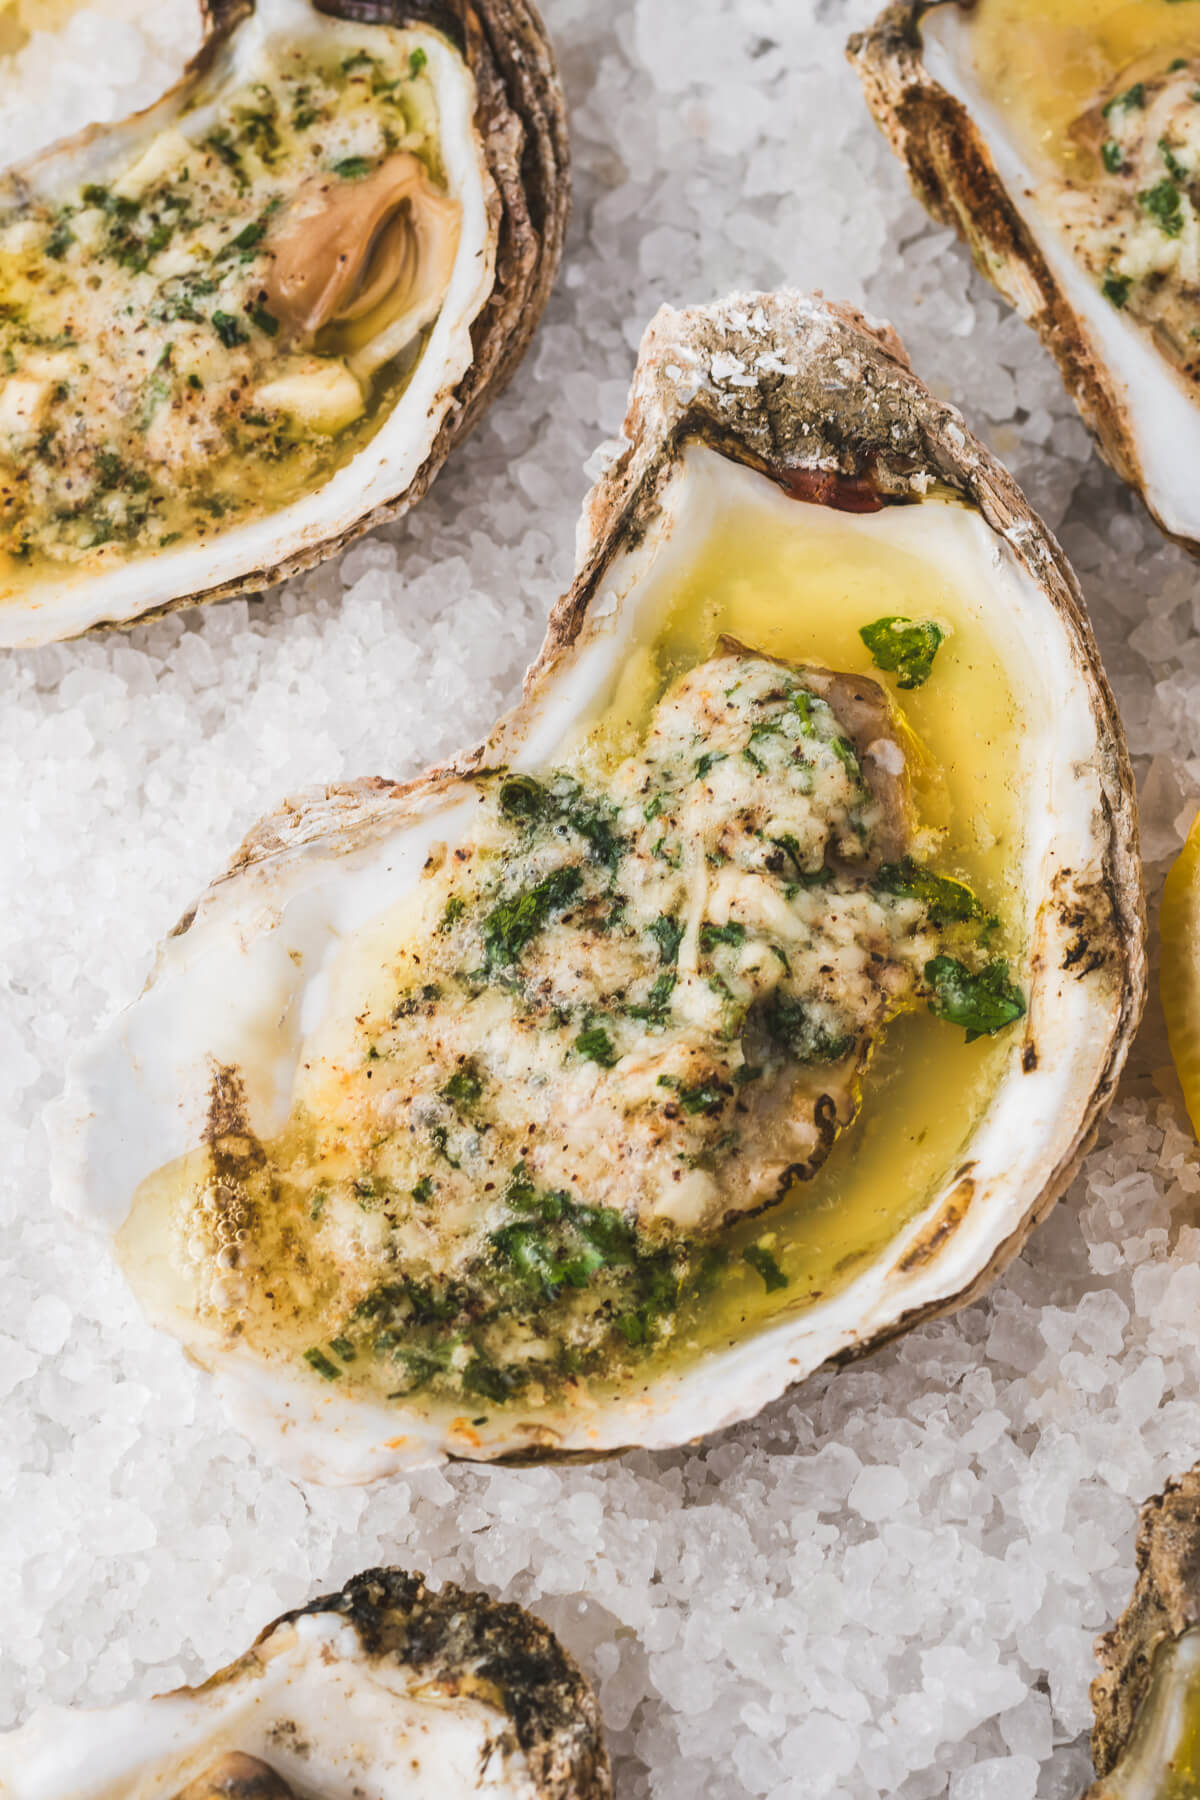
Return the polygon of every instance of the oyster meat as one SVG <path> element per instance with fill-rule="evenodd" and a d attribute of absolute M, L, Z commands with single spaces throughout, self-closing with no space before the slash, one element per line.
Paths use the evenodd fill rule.
<path fill-rule="evenodd" d="M 436 7 L 311 5 L 308 0 L 233 0 L 209 12 L 206 45 L 179 85 L 156 106 L 122 125 L 97 128 L 0 177 L 0 418 L 0 643 L 32 644 L 190 601 L 256 588 L 304 568 L 419 498 L 449 450 L 511 371 L 539 317 L 560 253 L 568 189 L 560 93 L 541 25 L 525 0 L 487 0 Z"/>
<path fill-rule="evenodd" d="M 679 1442 L 753 1411 L 805 1372 L 958 1302 L 1008 1259 L 1066 1182 L 1118 1073 L 1144 994 L 1143 924 L 1129 773 L 1115 716 L 1069 569 L 1008 479 L 910 373 L 896 340 L 843 310 L 795 296 L 753 296 L 656 320 L 641 351 L 623 454 L 590 497 L 581 562 L 518 704 L 481 745 L 411 783 L 365 782 L 299 800 L 262 824 L 166 946 L 146 994 L 75 1068 L 61 1128 L 64 1191 L 109 1232 L 144 1305 L 220 1377 L 240 1422 L 309 1477 L 357 1481 L 437 1457 L 577 1454 Z"/>
<path fill-rule="evenodd" d="M 576 1665 L 545 1626 L 520 1608 L 450 1584 L 432 1593 L 420 1578 L 396 1569 L 374 1569 L 268 1625 L 245 1654 L 198 1686 L 100 1711 L 46 1708 L 0 1739 L 0 1792 L 9 1800 L 246 1800 L 350 1800 L 365 1794 L 388 1800 L 469 1800 L 607 1800 L 613 1789 L 595 1697 Z"/>
<path fill-rule="evenodd" d="M 1091 1746 L 1098 1777 L 1084 1800 L 1188 1800 L 1200 1791 L 1200 1467 L 1171 1482 L 1142 1508 L 1137 1545 L 1137 1581 L 1130 1603 L 1114 1627 L 1097 1642 L 1101 1671 L 1091 1686 L 1095 1721 Z"/>
<path fill-rule="evenodd" d="M 1194 551 L 1200 546 L 1200 493 L 1192 476 L 1200 429 L 1200 32 L 1172 0 L 1142 0 L 1135 8 L 1109 0 L 1072 0 L 1049 10 L 1027 0 L 907 0 L 890 7 L 848 46 L 871 107 L 927 208 L 965 237 L 982 272 L 1035 328 L 1057 360 L 1065 381 L 1113 469 L 1138 490 L 1162 528 Z"/>

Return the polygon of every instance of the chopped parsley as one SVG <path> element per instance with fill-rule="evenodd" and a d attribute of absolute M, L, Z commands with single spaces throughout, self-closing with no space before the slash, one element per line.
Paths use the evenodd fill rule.
<path fill-rule="evenodd" d="M 477 1067 L 472 1062 L 466 1062 L 453 1074 L 440 1091 L 443 1097 L 456 1106 L 467 1107 L 473 1106 L 481 1096 L 485 1083 Z"/>
<path fill-rule="evenodd" d="M 1174 181 L 1186 184 L 1189 179 L 1189 173 L 1179 161 L 1174 152 L 1171 145 L 1165 137 L 1159 137 L 1157 147 L 1161 155 L 1171 177 Z"/>
<path fill-rule="evenodd" d="M 930 922 L 937 926 L 968 922 L 982 917 L 983 910 L 976 896 L 966 884 L 924 868 L 907 856 L 899 863 L 881 865 L 876 880 L 876 886 L 885 893 L 918 900 L 925 906 Z"/>
<path fill-rule="evenodd" d="M 60 218 L 53 228 L 45 243 L 45 254 L 54 260 L 62 260 L 71 244 L 76 241 L 76 236 L 65 218 Z"/>
<path fill-rule="evenodd" d="M 1167 237 L 1179 237 L 1183 227 L 1180 192 L 1173 181 L 1167 176 L 1150 188 L 1139 192 L 1137 197 L 1140 205 L 1157 223 Z"/>
<path fill-rule="evenodd" d="M 1103 109 L 1103 116 L 1107 118 L 1115 111 L 1126 111 L 1145 108 L 1145 83 L 1137 82 L 1128 89 L 1108 101 Z"/>
<path fill-rule="evenodd" d="M 422 72 L 426 68 L 428 60 L 427 53 L 422 47 L 418 47 L 410 53 L 409 62 L 409 72 L 410 78 L 415 80 Z"/>
<path fill-rule="evenodd" d="M 574 1049 L 583 1057 L 606 1069 L 612 1068 L 620 1059 L 607 1030 L 603 1026 L 595 1025 L 582 1030 L 574 1039 Z"/>
<path fill-rule="evenodd" d="M 736 947 L 744 943 L 746 936 L 745 926 L 736 921 L 730 921 L 724 925 L 717 925 L 705 920 L 701 925 L 699 932 L 699 946 L 702 954 L 710 954 L 718 944 Z"/>
<path fill-rule="evenodd" d="M 1126 167 L 1124 152 L 1120 144 L 1114 140 L 1108 140 L 1101 146 L 1101 158 L 1106 171 L 1113 174 L 1121 173 Z"/>
<path fill-rule="evenodd" d="M 803 999 L 776 989 L 768 998 L 764 1011 L 764 1022 L 769 1035 L 793 1060 L 803 1064 L 839 1062 L 850 1052 L 854 1045 L 854 1034 L 835 1029 L 819 1017 L 812 1005 Z"/>
<path fill-rule="evenodd" d="M 275 337 L 279 330 L 279 320 L 259 303 L 254 302 L 247 309 L 248 315 L 256 327 L 270 337 Z"/>
<path fill-rule="evenodd" d="M 340 160 L 333 165 L 333 172 L 341 178 L 347 180 L 354 180 L 363 178 L 371 171 L 372 163 L 366 156 L 354 155 Z"/>
<path fill-rule="evenodd" d="M 677 961 L 680 944 L 684 935 L 684 926 L 674 916 L 659 916 L 648 925 L 647 929 L 658 945 L 660 960 L 665 963 L 673 963 Z"/>
<path fill-rule="evenodd" d="M 232 348 L 248 342 L 248 334 L 235 316 L 218 309 L 213 312 L 211 322 L 225 348 Z"/>
<path fill-rule="evenodd" d="M 1127 303 L 1132 285 L 1131 277 L 1109 272 L 1100 283 L 1101 294 L 1117 309 L 1123 309 Z"/>
<path fill-rule="evenodd" d="M 314 1371 L 327 1380 L 335 1380 L 340 1378 L 342 1371 L 319 1347 L 308 1348 L 304 1353 L 304 1359 Z"/>
<path fill-rule="evenodd" d="M 868 649 L 877 668 L 897 674 L 900 689 L 915 689 L 929 679 L 937 652 L 945 637 L 943 629 L 933 620 L 914 621 L 902 616 L 889 614 L 859 629 L 859 636 Z"/>
<path fill-rule="evenodd" d="M 577 895 L 582 884 L 582 874 L 578 867 L 569 865 L 557 869 L 530 888 L 497 904 L 484 920 L 483 935 L 488 970 L 508 968 L 516 963 L 525 949 L 543 929 L 552 915 L 565 909 Z"/>
<path fill-rule="evenodd" d="M 958 959 L 942 954 L 926 963 L 923 974 L 932 991 L 929 1007 L 935 1017 L 965 1028 L 968 1044 L 981 1036 L 993 1034 L 1025 1015 L 1026 1003 L 1022 991 L 1010 980 L 1007 961 L 1000 959 L 991 960 L 979 973 L 973 973 Z"/>
<path fill-rule="evenodd" d="M 716 765 L 727 760 L 727 752 L 710 752 L 703 753 L 694 766 L 697 779 L 704 779 Z"/>
<path fill-rule="evenodd" d="M 677 979 L 674 970 L 668 969 L 659 974 L 648 993 L 645 1002 L 629 1004 L 624 1009 L 628 1016 L 653 1025 L 660 1025 L 666 1022 L 672 995 Z"/>
<path fill-rule="evenodd" d="M 767 1293 L 785 1288 L 789 1285 L 788 1278 L 784 1275 L 775 1258 L 769 1250 L 760 1244 L 752 1244 L 743 1250 L 742 1259 L 762 1277 Z"/>

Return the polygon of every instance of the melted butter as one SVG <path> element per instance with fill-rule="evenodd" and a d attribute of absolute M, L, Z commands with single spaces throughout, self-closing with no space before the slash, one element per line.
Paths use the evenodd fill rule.
<path fill-rule="evenodd" d="M 1069 128 L 1124 71 L 1141 62 L 1160 69 L 1174 56 L 1200 53 L 1200 7 L 1188 0 L 1003 0 L 978 0 L 969 25 L 976 74 L 985 97 L 1005 116 L 1015 141 L 1034 159 L 1058 173 L 1087 174 L 1091 160 L 1073 144 Z"/>
<path fill-rule="evenodd" d="M 734 503 L 714 519 L 707 539 L 683 571 L 649 575 L 639 596 L 640 631 L 609 700 L 555 761 L 610 768 L 635 746 L 661 693 L 683 670 L 708 657 L 723 632 L 774 656 L 872 675 L 889 687 L 910 735 L 923 856 L 968 882 L 1007 921 L 1017 914 L 1011 874 L 1019 862 L 1023 724 L 999 654 L 969 601 L 934 563 L 889 539 L 886 514 L 863 521 L 792 501 L 769 512 Z M 919 1214 L 946 1178 L 988 1105 L 1009 1046 L 1005 1034 L 967 1046 L 962 1032 L 921 1010 L 891 1023 L 868 1071 L 860 1114 L 816 1176 L 770 1211 L 724 1232 L 730 1263 L 720 1284 L 685 1315 L 669 1349 L 654 1352 L 662 1362 L 693 1359 L 841 1290 Z M 210 1171 L 207 1151 L 195 1151 L 144 1182 L 117 1240 L 121 1262 L 151 1315 L 177 1325 L 194 1312 L 197 1285 L 179 1222 Z M 317 1034 L 327 1047 L 341 1029 L 332 1015 L 359 1016 L 395 991 L 389 948 L 415 926 L 421 901 L 410 893 L 345 947 L 332 979 L 330 1013 Z M 874 668 L 858 629 L 887 613 L 937 621 L 947 633 L 926 686 L 906 692 Z M 244 1312 L 242 1328 L 265 1349 L 268 1339 L 296 1360 L 336 1316 L 338 1293 L 325 1292 L 314 1270 L 310 1313 L 289 1335 Z M 303 1160 L 311 1129 L 299 1104 L 284 1134 L 266 1148 L 269 1167 L 291 1177 Z M 740 1257 L 755 1243 L 768 1248 L 788 1280 L 773 1292 Z M 1020 946 L 1000 935 L 994 947 L 1020 964 Z M 303 1178 L 310 1194 L 320 1183 L 311 1171 Z M 426 1405 L 420 1394 L 405 1399 L 409 1407 Z"/>
<path fill-rule="evenodd" d="M 605 760 L 624 754 L 668 680 L 709 653 L 722 632 L 775 656 L 869 674 L 887 686 L 916 741 L 914 790 L 920 822 L 937 834 L 928 847 L 940 870 L 961 876 L 1004 919 L 1014 915 L 1011 873 L 1020 853 L 1021 724 L 1012 690 L 998 653 L 959 592 L 922 558 L 872 533 L 872 523 L 797 502 L 797 520 L 734 509 L 719 519 L 691 569 L 656 606 L 645 603 L 643 637 L 607 710 L 588 734 L 595 753 Z M 1005 1035 L 966 1046 L 963 1035 L 922 1011 L 895 1019 L 886 1032 L 866 1079 L 861 1112 L 815 1177 L 770 1212 L 726 1232 L 732 1260 L 726 1279 L 697 1312 L 682 1351 L 686 1356 L 751 1334 L 771 1319 L 837 1293 L 922 1210 L 957 1159 L 993 1094 L 1006 1048 Z M 892 613 L 917 619 L 934 618 L 947 632 L 926 685 L 906 692 L 874 667 L 858 629 Z M 745 1246 L 766 1242 L 788 1278 L 789 1287 L 772 1293 L 740 1259 Z"/>

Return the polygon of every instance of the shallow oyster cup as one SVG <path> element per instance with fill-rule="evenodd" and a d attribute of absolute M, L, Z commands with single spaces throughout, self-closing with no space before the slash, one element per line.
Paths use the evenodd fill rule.
<path fill-rule="evenodd" d="M 316 1022 L 336 946 L 409 890 L 433 842 L 453 845 L 467 829 L 480 796 L 467 777 L 481 767 L 544 768 L 577 724 L 611 697 L 634 642 L 645 597 L 686 564 L 716 508 L 732 496 L 798 537 L 840 511 L 848 527 L 927 556 L 970 600 L 1008 670 L 1021 712 L 1020 840 L 1011 888 L 1029 1015 L 1004 1035 L 997 1083 L 983 1114 L 917 1214 L 835 1290 L 810 1303 L 780 1301 L 759 1329 L 670 1367 L 649 1362 L 616 1391 L 579 1390 L 535 1408 L 513 1402 L 475 1420 L 355 1399 L 256 1359 L 242 1343 L 217 1341 L 167 1308 L 154 1312 L 218 1378 L 239 1423 L 301 1476 L 353 1482 L 452 1457 L 517 1460 L 605 1455 L 630 1445 L 675 1446 L 748 1417 L 826 1361 L 852 1357 L 977 1295 L 1006 1266 L 1070 1181 L 1115 1087 L 1145 996 L 1144 921 L 1131 775 L 1121 730 L 1074 577 L 1060 550 L 1005 471 L 913 374 L 895 335 L 846 308 L 787 292 L 658 314 L 641 346 L 622 450 L 586 501 L 575 582 L 553 610 L 545 643 L 516 706 L 480 745 L 404 784 L 372 779 L 301 796 L 262 822 L 164 946 L 147 990 L 75 1065 L 62 1134 L 64 1191 L 86 1220 L 105 1234 L 120 1231 L 139 1183 L 189 1149 L 230 1130 L 268 1138 L 284 1120 L 303 1033 Z"/>

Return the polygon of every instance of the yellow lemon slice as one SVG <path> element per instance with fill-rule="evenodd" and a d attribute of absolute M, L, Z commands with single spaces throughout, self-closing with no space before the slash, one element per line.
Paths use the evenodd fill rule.
<path fill-rule="evenodd" d="M 1179 1077 L 1194 1130 L 1200 1138 L 1200 814 L 1166 880 L 1160 916 L 1162 951 L 1160 988 L 1172 1057 Z"/>

